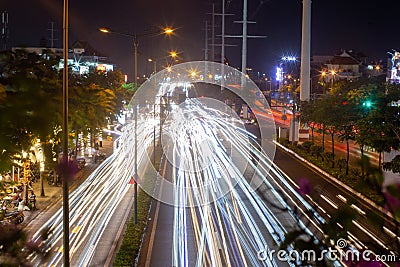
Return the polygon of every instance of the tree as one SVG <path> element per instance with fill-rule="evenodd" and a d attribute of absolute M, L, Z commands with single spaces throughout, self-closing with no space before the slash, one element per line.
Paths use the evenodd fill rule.
<path fill-rule="evenodd" d="M 311 129 L 312 142 L 314 145 L 314 132 L 316 128 L 315 117 L 315 102 L 303 101 L 300 104 L 300 121 L 307 124 Z"/>
<path fill-rule="evenodd" d="M 12 157 L 23 150 L 27 151 L 36 140 L 40 138 L 49 163 L 53 163 L 53 158 L 57 158 L 62 112 L 61 76 L 56 67 L 60 60 L 48 51 L 43 51 L 42 55 L 27 52 L 23 50 L 0 53 L 0 111 L 2 115 L 0 119 L 0 148 L 2 152 L 0 156 L 0 169 L 8 169 L 12 162 Z M 75 133 L 89 129 L 93 131 L 97 128 L 102 128 L 105 124 L 105 117 L 109 117 L 122 107 L 116 108 L 116 94 L 123 85 L 123 75 L 119 72 L 110 72 L 108 73 L 90 73 L 86 75 L 80 75 L 70 74 L 70 100 L 69 119 Z"/>
<path fill-rule="evenodd" d="M 335 166 L 335 135 L 339 127 L 341 126 L 343 110 L 347 103 L 341 95 L 330 95 L 328 99 L 327 98 L 325 102 L 324 117 L 326 117 L 327 132 L 331 135 L 331 141 L 332 145 L 331 147 L 332 151 L 331 152 L 332 156 L 331 160 L 333 169 Z"/>
<path fill-rule="evenodd" d="M 47 133 L 51 130 L 50 126 L 54 120 L 52 116 L 55 112 L 55 108 L 54 97 L 57 93 L 59 87 L 55 86 L 57 83 L 58 73 L 53 67 L 56 61 L 55 57 L 46 57 L 40 56 L 34 53 L 29 53 L 22 50 L 16 50 L 18 51 L 5 53 L 1 55 L 0 69 L 2 72 L 0 82 L 5 90 L 5 98 L 0 106 L 1 117 L 0 122 L 2 126 L 0 130 L 0 148 L 2 148 L 2 169 L 9 168 L 11 164 L 13 156 L 22 152 L 29 150 L 34 139 L 39 138 L 45 141 Z"/>
<path fill-rule="evenodd" d="M 391 171 L 395 173 L 399 173 L 400 175 L 400 155 L 397 155 L 392 161 L 383 163 L 383 169 L 387 171 Z"/>

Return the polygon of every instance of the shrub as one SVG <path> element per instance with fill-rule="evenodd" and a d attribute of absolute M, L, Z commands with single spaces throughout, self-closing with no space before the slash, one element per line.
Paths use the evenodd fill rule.
<path fill-rule="evenodd" d="M 323 150 L 322 146 L 317 145 L 313 145 L 312 147 L 311 145 L 310 152 L 311 150 L 311 155 L 315 155 L 317 158 L 318 159 L 319 157 L 323 158 L 322 156 Z"/>
<path fill-rule="evenodd" d="M 328 162 L 332 162 L 333 157 L 333 153 L 329 152 L 324 152 L 323 155 L 324 159 L 328 161 Z"/>
<path fill-rule="evenodd" d="M 338 167 L 340 172 L 342 172 L 342 170 L 346 168 L 346 159 L 342 158 L 339 158 L 337 161 L 337 167 Z"/>
<path fill-rule="evenodd" d="M 305 142 L 301 144 L 301 148 L 307 152 L 310 153 L 310 150 L 313 145 L 313 142 L 311 141 L 305 141 Z"/>
<path fill-rule="evenodd" d="M 283 145 L 287 145 L 289 143 L 288 138 L 280 138 L 279 137 L 278 142 Z"/>

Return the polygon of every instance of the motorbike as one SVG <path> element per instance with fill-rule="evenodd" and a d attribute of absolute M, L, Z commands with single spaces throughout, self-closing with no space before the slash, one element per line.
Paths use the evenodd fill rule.
<path fill-rule="evenodd" d="M 62 185 L 61 176 L 59 174 L 55 174 L 54 171 L 51 171 L 48 176 L 47 178 L 48 180 L 48 184 L 51 185 L 60 186 Z"/>
<path fill-rule="evenodd" d="M 99 153 L 95 155 L 95 163 L 103 161 L 106 157 L 106 154 L 104 153 Z"/>
<path fill-rule="evenodd" d="M 0 214 L 0 218 L 2 222 L 15 224 L 19 224 L 23 222 L 24 220 L 24 216 L 23 211 L 10 211 L 9 213 L 4 205 L 1 209 Z"/>

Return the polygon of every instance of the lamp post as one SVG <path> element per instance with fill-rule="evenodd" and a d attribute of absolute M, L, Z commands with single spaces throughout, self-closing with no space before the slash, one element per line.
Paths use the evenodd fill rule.
<path fill-rule="evenodd" d="M 153 63 L 153 70 L 154 76 L 156 74 L 157 70 L 157 65 L 156 67 L 157 61 L 154 57 L 154 59 L 152 58 L 148 58 L 148 61 Z"/>
<path fill-rule="evenodd" d="M 138 37 L 144 37 L 149 36 L 147 37 L 155 36 L 163 34 L 170 35 L 174 33 L 174 30 L 170 28 L 164 28 L 163 31 L 151 32 L 145 32 L 140 34 L 134 33 L 133 34 L 115 31 L 107 28 L 100 28 L 99 30 L 104 33 L 113 33 L 126 36 L 133 38 L 134 46 L 134 92 L 136 93 L 137 89 L 138 89 L 137 85 L 138 79 L 138 52 L 139 42 Z M 137 224 L 137 196 L 138 192 L 137 183 L 138 178 L 137 153 L 137 121 L 138 117 L 137 114 L 139 110 L 139 102 L 135 107 L 134 137 L 135 141 L 134 150 L 134 156 L 135 160 L 134 165 L 134 224 Z"/>
<path fill-rule="evenodd" d="M 335 70 L 331 70 L 330 72 L 331 76 L 331 91 L 333 89 L 334 77 L 335 79 L 336 71 Z"/>
<path fill-rule="evenodd" d="M 68 182 L 69 178 L 68 163 L 68 27 L 69 7 L 68 0 L 64 0 L 63 11 L 63 57 L 64 61 L 63 72 L 63 147 L 63 155 L 62 159 L 63 165 L 63 228 L 63 267 L 70 267 L 69 250 L 69 186 Z"/>
<path fill-rule="evenodd" d="M 100 31 L 104 33 L 112 33 L 130 37 L 133 38 L 134 44 L 134 78 L 133 80 L 135 84 L 134 85 L 135 90 L 137 89 L 136 82 L 137 84 L 138 66 L 138 56 L 139 38 L 146 37 L 157 36 L 162 34 L 166 35 L 170 35 L 174 33 L 174 30 L 170 28 L 165 28 L 161 31 L 149 32 L 144 32 L 139 34 L 135 33 L 127 33 L 123 32 L 115 31 L 111 29 L 102 27 L 103 28 L 99 28 Z"/>

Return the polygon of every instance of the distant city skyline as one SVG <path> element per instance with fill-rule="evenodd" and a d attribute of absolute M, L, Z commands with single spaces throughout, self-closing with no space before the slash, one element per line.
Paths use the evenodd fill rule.
<path fill-rule="evenodd" d="M 131 74 L 133 70 L 133 42 L 128 38 L 103 34 L 98 31 L 99 27 L 104 26 L 126 32 L 142 31 L 153 26 L 169 26 L 177 28 L 176 36 L 169 38 L 158 37 L 141 39 L 139 44 L 140 74 L 151 72 L 153 66 L 145 60 L 149 57 L 160 58 L 158 70 L 165 62 L 165 58 L 170 50 L 178 51 L 184 60 L 204 60 L 204 36 L 205 20 L 211 26 L 212 1 L 198 1 L 166 0 L 161 2 L 156 0 L 140 1 L 136 3 L 126 0 L 121 0 L 113 5 L 108 2 L 70 1 L 70 44 L 77 40 L 87 41 L 99 52 L 109 57 L 124 73 Z M 370 1 L 355 0 L 351 1 L 339 0 L 331 1 L 313 0 L 312 5 L 312 34 L 311 55 L 333 55 L 341 51 L 350 49 L 366 54 L 370 61 L 387 60 L 391 49 L 400 50 L 400 37 L 395 28 L 397 15 L 394 0 Z M 300 61 L 302 2 L 289 0 L 248 0 L 248 19 L 257 22 L 248 26 L 248 35 L 266 35 L 265 39 L 249 39 L 247 65 L 262 73 L 266 73 L 270 76 L 274 75 L 276 66 L 283 55 L 296 56 Z M 54 45 L 61 48 L 62 40 L 62 1 L 41 0 L 37 2 L 27 2 L 22 4 L 15 1 L 9 1 L 0 5 L 0 11 L 7 11 L 9 15 L 9 46 L 39 46 L 42 38 L 50 39 L 50 22 L 54 22 Z M 241 21 L 243 0 L 226 0 L 226 13 L 233 14 L 226 16 L 226 34 L 241 35 L 241 24 L 233 21 Z M 235 45 L 226 47 L 225 52 L 227 58 L 233 67 L 241 67 L 241 39 L 226 38 L 225 43 Z M 215 35 L 220 35 L 220 16 L 216 16 Z M 221 0 L 215 3 L 215 13 L 221 13 Z M 217 45 L 216 52 L 221 48 Z M 220 42 L 217 36 L 216 42 Z"/>

